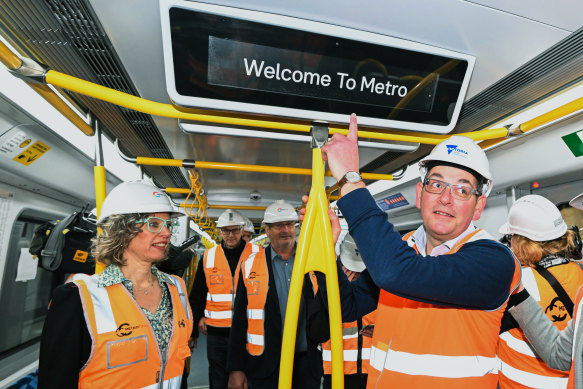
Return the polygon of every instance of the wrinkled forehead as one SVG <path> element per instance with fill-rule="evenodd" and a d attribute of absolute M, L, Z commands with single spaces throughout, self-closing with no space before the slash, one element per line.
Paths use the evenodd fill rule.
<path fill-rule="evenodd" d="M 427 178 L 439 179 L 445 181 L 449 183 L 462 184 L 468 184 L 474 187 L 478 184 L 478 180 L 473 173 L 462 167 L 458 167 L 450 165 L 435 165 L 428 171 Z"/>

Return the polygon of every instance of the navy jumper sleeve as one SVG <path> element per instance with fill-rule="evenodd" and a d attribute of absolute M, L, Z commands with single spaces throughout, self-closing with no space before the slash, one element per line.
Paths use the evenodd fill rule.
<path fill-rule="evenodd" d="M 356 243 L 374 283 L 379 287 L 391 293 L 418 301 L 455 307 L 477 309 L 495 309 L 502 305 L 508 298 L 515 267 L 514 259 L 509 249 L 494 240 L 484 239 L 465 244 L 457 253 L 446 255 L 424 257 L 408 246 L 387 219 L 387 215 L 379 208 L 367 189 L 358 189 L 344 196 L 338 201 L 338 205 L 348 223 L 350 232 Z"/>

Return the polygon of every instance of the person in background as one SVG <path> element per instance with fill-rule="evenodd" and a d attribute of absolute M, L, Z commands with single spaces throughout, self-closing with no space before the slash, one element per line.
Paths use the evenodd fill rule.
<path fill-rule="evenodd" d="M 583 286 L 578 289 L 574 303 L 574 309 L 572 318 L 561 332 L 545 314 L 535 298 L 531 296 L 526 288 L 521 285 L 517 293 L 513 295 L 508 305 L 508 310 L 524 332 L 528 340 L 538 356 L 547 363 L 550 368 L 561 370 L 570 370 L 566 388 L 578 388 L 583 387 L 583 329 L 580 316 L 583 311 Z M 583 211 L 583 193 L 570 200 L 570 205 Z"/>
<path fill-rule="evenodd" d="M 240 262 L 262 251 L 260 247 L 247 242 L 242 239 L 242 233 L 245 220 L 238 212 L 228 209 L 219 216 L 217 226 L 222 241 L 219 245 L 206 250 L 198 265 L 192 290 L 190 296 L 190 300 L 193 310 L 194 323 L 198 323 L 198 328 L 194 328 L 192 339 L 195 347 L 200 330 L 207 338 L 207 356 L 209 363 L 209 379 L 210 389 L 226 389 L 228 382 L 228 374 L 226 368 L 229 338 L 232 314 L 232 303 L 235 293 L 238 280 L 238 267 Z"/>
<path fill-rule="evenodd" d="M 39 362 L 39 388 L 140 388 L 160 386 L 167 388 L 180 388 L 185 361 L 190 354 L 188 339 L 192 330 L 192 313 L 186 297 L 186 288 L 182 279 L 160 272 L 155 265 L 166 258 L 176 217 L 184 213 L 175 211 L 166 195 L 147 182 L 126 182 L 115 187 L 104 200 L 98 223 L 103 232 L 92 242 L 92 254 L 96 260 L 107 265 L 103 272 L 92 276 L 81 274 L 73 276 L 72 281 L 58 287 L 55 291 L 45 322 L 41 338 Z"/>
<path fill-rule="evenodd" d="M 573 303 L 578 289 L 583 283 L 583 268 L 571 261 L 576 258 L 574 232 L 569 230 L 557 207 L 544 197 L 536 195 L 527 195 L 514 202 L 510 209 L 506 223 L 500 227 L 499 232 L 509 237 L 512 250 L 522 265 L 522 284 L 537 301 L 547 316 L 559 330 L 564 329 L 573 314 Z M 521 328 L 506 328 L 502 327 L 498 355 L 501 361 L 499 377 L 500 389 L 532 387 L 566 387 L 568 372 L 549 368 L 533 351 Z"/>
<path fill-rule="evenodd" d="M 347 322 L 342 324 L 344 364 L 344 389 L 366 389 L 369 365 L 370 351 L 376 311 L 374 311 L 352 322 Z M 322 341 L 322 352 L 324 376 L 323 383 L 323 388 L 328 389 L 332 388 L 331 348 L 326 285 L 324 278 L 318 275 L 318 289 L 313 306 L 308 314 L 308 333 L 311 338 Z M 340 245 L 339 265 L 349 281 L 355 281 L 366 268 L 352 237 L 348 233 Z"/>
<path fill-rule="evenodd" d="M 258 255 L 241 263 L 238 287 L 234 304 L 233 320 L 229 345 L 228 367 L 229 375 L 229 389 L 275 389 L 278 385 L 280 360 L 284 323 L 296 249 L 296 224 L 299 219 L 294 207 L 280 199 L 266 208 L 263 222 L 270 244 L 265 251 L 265 255 Z M 292 381 L 292 389 L 319 389 L 321 384 L 322 368 L 321 353 L 318 349 L 318 344 L 309 338 L 306 331 L 307 313 L 314 297 L 313 287 L 309 275 L 305 275 L 302 296 L 299 309 Z"/>
<path fill-rule="evenodd" d="M 245 223 L 243 229 L 242 235 L 242 239 L 248 242 L 251 240 L 255 231 L 254 226 L 250 219 L 246 218 L 243 219 L 245 219 Z"/>
<path fill-rule="evenodd" d="M 421 182 L 416 186 L 416 206 L 420 209 L 423 226 L 402 238 L 367 189 L 359 174 L 356 115 L 351 115 L 348 136 L 337 134 L 321 149 L 343 196 L 336 204 L 345 218 L 367 268 L 356 281 L 349 283 L 342 271 L 338 272 L 343 321 L 353 321 L 378 308 L 371 349 L 367 388 L 467 388 L 471 387 L 496 388 L 498 380 L 498 361 L 496 354 L 501 320 L 508 298 L 520 281 L 520 266 L 508 248 L 496 241 L 484 231 L 475 227 L 472 222 L 479 219 L 486 204 L 487 195 L 492 187 L 492 177 L 485 152 L 471 139 L 461 136 L 453 136 L 437 145 L 420 163 Z M 340 228 L 337 216 L 329 210 L 334 236 L 338 236 Z"/>

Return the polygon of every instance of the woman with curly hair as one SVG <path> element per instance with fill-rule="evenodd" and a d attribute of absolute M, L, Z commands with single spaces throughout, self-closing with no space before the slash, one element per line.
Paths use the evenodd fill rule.
<path fill-rule="evenodd" d="M 183 280 L 160 271 L 153 265 L 167 258 L 172 230 L 180 213 L 175 211 L 166 195 L 150 184 L 142 182 L 127 182 L 115 187 L 104 201 L 98 225 L 103 231 L 93 240 L 92 253 L 95 259 L 106 266 L 102 273 L 91 276 L 79 274 L 72 277 L 71 281 L 56 288 L 42 332 L 39 362 L 39 388 L 136 388 L 151 387 L 180 388 L 185 358 L 190 355 L 188 343 L 192 328 L 192 314 L 186 298 L 186 289 Z"/>
<path fill-rule="evenodd" d="M 500 229 L 500 233 L 510 235 L 511 249 L 522 265 L 522 285 L 542 310 L 543 319 L 551 322 L 556 331 L 565 329 L 573 315 L 574 301 L 579 288 L 583 283 L 583 269 L 574 261 L 582 258 L 577 242 L 578 234 L 567 227 L 558 208 L 546 198 L 536 195 L 527 195 L 517 200 L 510 208 L 507 221 Z M 499 388 L 504 389 L 508 388 L 543 387 L 563 388 L 567 386 L 568 376 L 568 366 L 558 365 L 547 365 L 534 351 L 530 342 L 537 340 L 527 337 L 506 312 L 501 331 L 498 354 L 500 361 Z M 512 321 L 516 326 L 508 324 Z"/>

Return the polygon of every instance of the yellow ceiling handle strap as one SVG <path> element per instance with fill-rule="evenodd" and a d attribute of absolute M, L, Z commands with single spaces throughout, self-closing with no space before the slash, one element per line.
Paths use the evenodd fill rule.
<path fill-rule="evenodd" d="M 324 165 L 321 149 L 327 138 L 328 132 L 327 126 L 314 125 L 312 134 L 313 146 L 313 156 L 312 185 L 304 219 L 302 224 L 293 268 L 285 319 L 280 364 L 279 389 L 291 389 L 298 316 L 303 286 L 304 275 L 311 271 L 319 271 L 326 275 L 327 294 L 329 305 L 332 363 L 332 388 L 337 389 L 344 388 L 342 336 L 342 324 L 336 260 L 330 220 L 328 214 L 329 205 L 326 196 L 324 184 Z M 314 133 L 322 133 L 324 128 L 326 133 L 322 141 L 314 145 L 314 139 L 319 137 Z"/>

